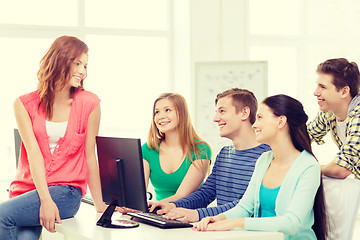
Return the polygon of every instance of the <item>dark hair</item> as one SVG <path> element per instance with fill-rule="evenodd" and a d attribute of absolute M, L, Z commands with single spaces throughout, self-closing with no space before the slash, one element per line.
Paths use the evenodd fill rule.
<path fill-rule="evenodd" d="M 308 134 L 306 124 L 308 117 L 303 108 L 302 104 L 297 100 L 293 98 L 282 94 L 267 97 L 263 102 L 266 105 L 271 109 L 274 115 L 279 116 L 286 116 L 290 134 L 292 142 L 297 150 L 301 151 L 305 150 L 311 154 L 315 157 L 312 151 L 310 138 Z M 318 189 L 316 194 L 313 208 L 315 221 L 312 227 L 316 235 L 317 239 L 321 240 L 325 240 L 327 236 L 328 227 L 327 222 L 327 217 L 325 203 L 323 186 L 322 182 L 322 178 L 320 176 L 320 185 Z"/>
<path fill-rule="evenodd" d="M 350 62 L 344 58 L 336 58 L 334 59 L 330 59 L 318 65 L 316 72 L 319 73 L 329 74 L 333 76 L 333 83 L 338 91 L 342 88 L 346 86 L 350 87 L 350 94 L 352 98 L 356 96 L 359 92 L 360 83 L 359 79 L 360 75 L 358 67 L 355 62 Z"/>
<path fill-rule="evenodd" d="M 245 107 L 249 107 L 250 111 L 249 119 L 251 124 L 255 122 L 258 103 L 256 98 L 254 94 L 250 91 L 246 89 L 232 88 L 218 94 L 215 100 L 216 105 L 219 100 L 219 99 L 227 96 L 231 96 L 232 100 L 232 103 L 235 108 L 236 114 L 240 111 Z"/>

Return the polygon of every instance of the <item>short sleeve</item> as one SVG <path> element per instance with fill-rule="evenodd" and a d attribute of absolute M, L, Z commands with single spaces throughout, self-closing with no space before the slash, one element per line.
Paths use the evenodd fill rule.
<path fill-rule="evenodd" d="M 74 99 L 76 96 L 76 102 L 77 100 L 79 102 L 79 106 L 81 106 L 86 109 L 89 114 L 97 107 L 100 102 L 100 101 L 99 97 L 95 94 L 91 92 L 87 91 L 80 91 L 75 94 Z"/>
<path fill-rule="evenodd" d="M 150 155 L 150 149 L 147 144 L 148 143 L 144 143 L 141 148 L 142 148 L 142 155 L 143 159 L 150 163 L 151 156 Z"/>
<path fill-rule="evenodd" d="M 39 91 L 35 91 L 21 96 L 19 98 L 26 110 L 30 116 L 31 119 L 33 119 L 33 117 L 32 112 L 33 114 L 38 107 L 38 104 L 40 99 L 39 95 Z"/>
<path fill-rule="evenodd" d="M 200 143 L 197 145 L 200 155 L 200 157 L 197 157 L 193 156 L 195 160 L 198 159 L 209 159 L 211 164 L 211 161 L 212 153 L 209 145 L 205 143 Z"/>

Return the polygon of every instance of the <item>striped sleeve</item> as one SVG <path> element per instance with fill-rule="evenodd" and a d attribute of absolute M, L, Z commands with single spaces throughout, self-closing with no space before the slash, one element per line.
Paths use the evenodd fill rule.
<path fill-rule="evenodd" d="M 208 205 L 213 201 L 215 200 L 216 194 L 216 174 L 217 162 L 218 162 L 216 159 L 212 172 L 206 180 L 205 182 L 199 189 L 185 197 L 173 202 L 177 207 L 181 207 L 189 209 L 193 209 L 206 207 Z"/>
<path fill-rule="evenodd" d="M 240 151 L 236 150 L 232 147 L 229 147 L 220 152 L 219 157 L 219 162 L 216 171 L 217 171 L 216 190 L 217 206 L 208 208 L 198 208 L 199 220 L 207 216 L 214 216 L 224 212 L 236 206 L 239 201 L 242 197 L 246 190 L 253 173 L 255 166 L 257 160 L 263 152 L 270 150 L 269 146 L 265 145 L 260 145 L 260 146 L 250 149 Z"/>

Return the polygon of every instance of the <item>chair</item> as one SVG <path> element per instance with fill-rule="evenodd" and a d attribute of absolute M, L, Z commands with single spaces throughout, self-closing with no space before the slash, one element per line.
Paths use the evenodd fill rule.
<path fill-rule="evenodd" d="M 22 142 L 21 137 L 19 133 L 19 130 L 15 128 L 14 129 L 14 135 L 15 151 L 16 162 L 16 166 L 17 168 L 20 154 L 21 142 Z"/>
<path fill-rule="evenodd" d="M 18 129 L 16 128 L 14 128 L 14 136 L 15 150 L 16 164 L 16 168 L 17 168 L 20 155 L 20 151 L 22 140 Z M 42 233 L 39 239 L 40 240 L 42 240 L 43 233 Z M 44 228 L 43 231 L 45 231 Z"/>
<path fill-rule="evenodd" d="M 360 181 L 350 177 L 344 179 L 340 179 L 325 177 L 323 177 L 323 184 L 324 188 L 326 205 L 329 218 L 329 222 L 330 230 L 328 234 L 328 240 L 351 240 L 353 235 L 354 229 L 355 224 L 358 212 L 360 201 Z"/>

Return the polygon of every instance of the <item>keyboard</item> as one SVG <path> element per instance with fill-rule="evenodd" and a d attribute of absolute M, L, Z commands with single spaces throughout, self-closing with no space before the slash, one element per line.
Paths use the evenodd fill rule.
<path fill-rule="evenodd" d="M 161 216 L 163 215 L 158 215 L 155 213 L 134 212 L 133 212 L 130 212 L 126 214 L 136 219 L 134 220 L 138 220 L 141 222 L 155 226 L 161 228 L 185 228 L 192 227 L 193 225 L 189 223 L 185 223 L 177 220 L 171 220 L 165 219 Z"/>
<path fill-rule="evenodd" d="M 95 205 L 94 204 L 93 200 L 91 196 L 85 195 L 81 200 L 83 202 L 91 205 Z"/>

